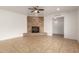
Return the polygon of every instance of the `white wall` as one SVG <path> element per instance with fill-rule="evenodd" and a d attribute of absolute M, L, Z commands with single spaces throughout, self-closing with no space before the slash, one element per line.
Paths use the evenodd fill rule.
<path fill-rule="evenodd" d="M 76 27 L 79 25 L 77 22 L 78 18 L 78 15 L 77 10 L 75 11 L 71 11 L 63 13 L 64 15 L 64 38 L 75 39 L 77 40 L 79 37 L 79 35 L 78 37 L 79 33 L 78 36 L 77 34 L 78 31 L 77 31 L 79 28 Z M 45 25 L 44 29 L 44 33 L 45 32 L 49 35 L 51 36 L 53 33 L 53 19 L 52 19 L 54 15 L 52 14 L 53 15 L 46 16 L 44 22 L 44 27 Z"/>
<path fill-rule="evenodd" d="M 27 20 L 25 19 L 27 19 L 25 15 L 20 14 L 8 11 L 2 10 L 0 10 L 0 40 L 12 38 L 20 36 L 22 36 L 23 33 L 27 32 L 27 25 L 26 27 L 27 24 Z M 68 12 L 64 13 L 64 33 L 65 37 L 64 35 L 65 38 L 75 39 L 79 39 L 79 34 L 78 35 L 77 37 L 77 30 L 78 28 L 78 33 L 79 33 L 79 25 L 78 27 L 77 29 L 77 24 L 78 26 L 79 24 L 79 10 L 77 14 L 77 11 L 71 11 L 73 12 Z M 53 32 L 53 18 L 52 20 L 53 15 L 48 15 L 50 16 L 45 16 L 44 19 L 44 33 L 45 31 L 48 35 L 52 36 Z M 78 24 L 77 22 L 77 15 L 78 17 Z"/>
<path fill-rule="evenodd" d="M 64 34 L 64 18 L 59 18 L 61 19 L 52 20 L 54 21 L 53 24 L 53 34 Z M 57 23 L 54 22 L 57 21 Z"/>
<path fill-rule="evenodd" d="M 27 24 L 26 20 L 26 16 L 24 15 L 23 15 L 16 13 L 3 10 L 0 10 L 0 40 L 2 40 L 16 37 L 21 36 L 22 36 L 23 33 L 27 32 L 27 27 L 25 25 Z"/>
<path fill-rule="evenodd" d="M 23 33 L 27 33 L 27 19 L 25 15 L 19 14 L 17 13 L 4 10 L 0 10 L 0 40 L 3 40 L 11 38 L 18 37 L 22 36 Z M 52 19 L 52 15 L 48 15 L 50 16 L 44 17 L 44 32 L 45 32 L 50 36 L 52 36 L 52 31 L 53 31 L 52 27 L 53 29 Z"/>
<path fill-rule="evenodd" d="M 72 11 L 70 12 L 66 12 L 64 15 L 64 37 L 66 38 L 73 39 L 77 39 L 77 25 L 78 27 L 77 22 L 77 11 Z"/>
<path fill-rule="evenodd" d="M 77 27 L 78 27 L 77 30 L 78 31 L 77 34 L 77 39 L 79 42 L 79 9 L 78 11 L 78 19 L 77 24 L 78 22 Z"/>
<path fill-rule="evenodd" d="M 45 32 L 50 36 L 52 36 L 53 26 L 52 22 L 53 24 L 52 19 L 52 15 L 51 15 L 44 17 L 44 32 Z"/>

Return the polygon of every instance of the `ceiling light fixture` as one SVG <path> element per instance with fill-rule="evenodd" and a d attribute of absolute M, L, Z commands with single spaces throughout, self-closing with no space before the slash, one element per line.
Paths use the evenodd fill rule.
<path fill-rule="evenodd" d="M 60 8 L 55 9 L 58 11 L 60 11 Z"/>
<path fill-rule="evenodd" d="M 37 10 L 33 11 L 36 13 L 39 11 Z"/>

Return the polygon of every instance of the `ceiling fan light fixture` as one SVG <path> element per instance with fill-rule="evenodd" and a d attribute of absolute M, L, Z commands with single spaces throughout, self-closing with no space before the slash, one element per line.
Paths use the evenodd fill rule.
<path fill-rule="evenodd" d="M 40 13 L 39 10 L 35 10 L 34 12 L 36 13 Z"/>
<path fill-rule="evenodd" d="M 39 6 L 35 6 L 31 8 L 27 8 L 32 11 L 30 12 L 32 13 L 40 13 L 40 11 L 44 11 L 44 9 L 40 9 Z"/>
<path fill-rule="evenodd" d="M 39 11 L 37 10 L 33 11 L 36 13 Z"/>

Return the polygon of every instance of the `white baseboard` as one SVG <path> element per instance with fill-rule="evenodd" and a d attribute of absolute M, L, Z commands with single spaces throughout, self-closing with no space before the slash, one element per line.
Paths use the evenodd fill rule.
<path fill-rule="evenodd" d="M 52 36 L 52 34 L 49 34 L 47 33 L 48 36 Z"/>
<path fill-rule="evenodd" d="M 0 38 L 0 41 L 5 40 L 7 40 L 19 37 L 24 37 L 21 35 L 15 35 L 13 36 L 9 36 Z"/>

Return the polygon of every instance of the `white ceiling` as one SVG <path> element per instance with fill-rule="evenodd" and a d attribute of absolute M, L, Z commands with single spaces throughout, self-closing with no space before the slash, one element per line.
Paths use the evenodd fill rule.
<path fill-rule="evenodd" d="M 44 13 L 44 15 L 48 15 L 58 13 L 69 11 L 76 10 L 78 9 L 78 6 L 39 6 L 39 8 L 43 8 L 44 10 L 45 11 L 40 13 L 40 14 Z M 28 9 L 29 7 L 33 7 L 31 6 L 0 6 L 0 9 L 2 9 L 14 12 L 20 13 L 26 15 L 28 15 L 29 10 Z M 58 8 L 60 8 L 60 11 L 55 10 Z"/>

